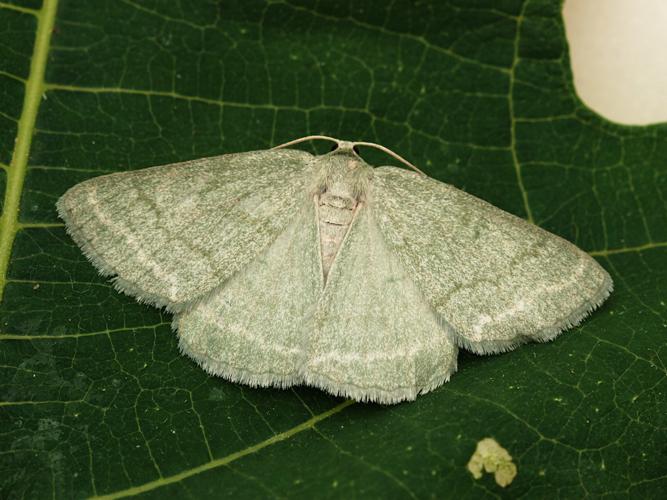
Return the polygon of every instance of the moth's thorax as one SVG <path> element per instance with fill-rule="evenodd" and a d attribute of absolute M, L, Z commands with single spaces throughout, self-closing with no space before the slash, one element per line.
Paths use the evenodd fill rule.
<path fill-rule="evenodd" d="M 325 281 L 344 238 L 356 214 L 360 204 L 365 200 L 373 169 L 355 154 L 346 151 L 340 153 L 334 152 L 319 158 L 322 163 L 315 185 L 314 196 L 317 210 L 319 229 L 322 267 Z"/>

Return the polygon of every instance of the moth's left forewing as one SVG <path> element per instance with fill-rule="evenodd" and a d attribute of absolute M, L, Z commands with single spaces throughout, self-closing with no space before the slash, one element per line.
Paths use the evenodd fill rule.
<path fill-rule="evenodd" d="M 612 281 L 608 274 L 593 258 L 563 239 L 453 187 L 428 177 L 392 167 L 375 168 L 372 191 L 380 229 L 388 244 L 411 274 L 416 284 L 433 308 L 457 333 L 459 345 L 478 353 L 487 353 L 507 350 L 529 340 L 546 341 L 579 322 L 606 299 L 612 288 Z"/>

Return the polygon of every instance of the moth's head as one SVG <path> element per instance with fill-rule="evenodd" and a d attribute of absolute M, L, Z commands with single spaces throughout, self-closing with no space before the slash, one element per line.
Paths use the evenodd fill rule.
<path fill-rule="evenodd" d="M 319 167 L 311 190 L 311 194 L 319 194 L 329 191 L 335 191 L 340 196 L 353 198 L 359 200 L 363 199 L 372 176 L 373 168 L 364 161 L 358 154 L 353 143 L 345 141 L 339 141 L 329 153 L 319 156 L 315 160 Z"/>
<path fill-rule="evenodd" d="M 355 142 L 345 141 L 341 140 L 334 144 L 331 150 L 325 157 L 327 157 L 326 161 L 333 162 L 340 168 L 346 171 L 351 171 L 368 166 L 364 160 L 359 156 L 359 152 Z"/>
<path fill-rule="evenodd" d="M 356 143 L 347 141 L 337 140 L 336 141 L 329 153 L 320 156 L 316 159 L 322 166 L 322 170 L 326 172 L 326 177 L 343 177 L 356 176 L 363 172 L 372 171 L 372 167 L 363 160 L 359 155 Z"/>

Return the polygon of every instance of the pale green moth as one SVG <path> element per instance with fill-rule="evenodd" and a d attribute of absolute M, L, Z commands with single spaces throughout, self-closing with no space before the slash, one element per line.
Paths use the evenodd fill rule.
<path fill-rule="evenodd" d="M 362 401 L 389 403 L 411 400 L 445 383 L 456 370 L 458 347 L 482 354 L 507 351 L 526 341 L 547 341 L 577 323 L 604 301 L 613 288 L 609 275 L 595 260 L 567 241 L 464 192 L 417 172 L 389 166 L 373 168 L 357 155 L 356 146 L 374 146 L 413 166 L 396 154 L 377 144 L 343 141 L 323 136 L 309 136 L 269 150 L 233 154 L 96 177 L 74 186 L 58 200 L 57 207 L 70 235 L 101 273 L 112 277 L 117 289 L 174 313 L 173 326 L 178 332 L 180 348 L 210 373 L 253 386 L 291 387 L 302 383 Z M 333 140 L 337 148 L 322 156 L 283 147 L 313 139 Z"/>

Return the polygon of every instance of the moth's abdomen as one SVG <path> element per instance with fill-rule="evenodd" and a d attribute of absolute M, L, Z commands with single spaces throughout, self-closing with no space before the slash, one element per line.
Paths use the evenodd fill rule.
<path fill-rule="evenodd" d="M 316 197 L 316 202 L 318 206 L 318 217 L 322 267 L 325 281 L 330 269 L 356 212 L 358 201 L 351 196 L 336 194 L 327 191 Z"/>

